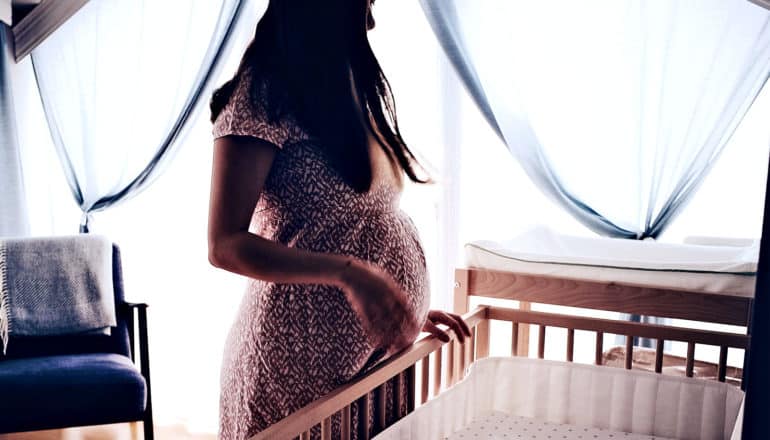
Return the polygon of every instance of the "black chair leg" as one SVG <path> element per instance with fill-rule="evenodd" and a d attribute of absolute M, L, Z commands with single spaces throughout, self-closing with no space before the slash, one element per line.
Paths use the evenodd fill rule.
<path fill-rule="evenodd" d="M 146 381 L 147 391 L 147 397 L 145 415 L 143 419 L 144 431 L 144 440 L 154 440 L 152 407 L 150 374 L 149 351 L 148 337 L 147 316 L 147 306 L 141 303 L 138 308 L 139 339 L 140 361 L 140 370 Z"/>
<path fill-rule="evenodd" d="M 145 417 L 144 416 L 143 422 L 144 436 L 144 440 L 154 440 L 154 427 L 153 422 L 152 415 L 149 411 Z"/>

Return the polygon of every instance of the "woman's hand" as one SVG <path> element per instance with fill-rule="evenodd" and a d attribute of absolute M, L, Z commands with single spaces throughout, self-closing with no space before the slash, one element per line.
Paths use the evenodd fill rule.
<path fill-rule="evenodd" d="M 423 326 L 422 331 L 427 332 L 435 336 L 441 341 L 446 342 L 450 342 L 450 336 L 445 331 L 438 327 L 439 324 L 443 324 L 449 327 L 457 336 L 460 342 L 463 343 L 466 337 L 470 337 L 471 333 L 470 328 L 460 315 L 439 310 L 430 310 L 426 321 Z"/>
<path fill-rule="evenodd" d="M 386 355 L 392 354 L 413 343 L 419 334 L 421 327 L 410 307 L 408 296 L 393 278 L 383 270 L 376 266 L 359 260 L 350 260 L 340 275 L 340 283 L 352 307 L 361 318 L 365 329 L 375 340 L 378 346 L 386 351 Z"/>

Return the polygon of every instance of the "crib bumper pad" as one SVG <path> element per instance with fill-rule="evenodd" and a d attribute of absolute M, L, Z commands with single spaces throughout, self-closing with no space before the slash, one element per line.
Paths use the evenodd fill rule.
<path fill-rule="evenodd" d="M 634 434 L 647 438 L 693 440 L 731 439 L 744 395 L 740 390 L 724 383 L 606 367 L 523 358 L 486 358 L 473 363 L 466 378 L 377 436 L 376 440 L 417 439 L 424 440 L 454 438 L 475 423 L 485 425 L 484 419 L 496 414 L 506 414 L 511 422 L 523 417 L 534 422 L 571 425 L 567 429 L 579 427 L 599 430 L 607 435 Z"/>

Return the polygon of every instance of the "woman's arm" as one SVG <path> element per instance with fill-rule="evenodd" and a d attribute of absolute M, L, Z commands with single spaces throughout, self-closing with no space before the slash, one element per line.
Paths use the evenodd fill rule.
<path fill-rule="evenodd" d="M 272 282 L 329 284 L 342 287 L 342 277 L 351 259 L 341 255 L 317 253 L 289 247 L 248 232 L 251 218 L 278 149 L 268 142 L 256 138 L 228 136 L 215 140 L 209 212 L 208 237 L 209 261 L 216 267 L 249 277 Z"/>

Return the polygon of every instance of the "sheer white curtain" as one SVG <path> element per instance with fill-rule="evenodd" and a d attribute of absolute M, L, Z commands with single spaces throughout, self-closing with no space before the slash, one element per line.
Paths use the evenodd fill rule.
<path fill-rule="evenodd" d="M 764 84 L 770 71 L 770 12 L 744 0 L 665 1 L 661 2 L 596 0 L 588 2 L 554 1 L 522 1 L 422 0 L 425 11 L 450 58 L 490 124 L 499 131 L 509 149 L 538 187 L 587 227 L 602 234 L 632 238 L 657 237 L 695 193 Z"/>
<path fill-rule="evenodd" d="M 14 111 L 15 105 L 13 85 L 13 78 L 17 72 L 14 64 L 13 49 L 13 35 L 9 26 L 0 20 L 0 207 L 0 236 L 23 236 L 28 234 L 29 230 L 27 210 L 21 165 L 21 154 Z"/>
<path fill-rule="evenodd" d="M 466 90 L 462 95 L 459 105 L 451 111 L 460 113 L 461 125 L 459 129 L 462 155 L 456 159 L 461 163 L 461 200 L 454 212 L 461 218 L 459 243 L 482 239 L 507 239 L 534 226 L 546 225 L 563 233 L 589 236 L 594 234 L 538 188 L 531 178 L 527 176 L 478 108 L 478 101 Z M 675 218 L 662 237 L 667 242 L 681 242 L 684 237 L 694 235 L 758 238 L 760 233 L 767 159 L 770 146 L 770 87 L 765 87 L 746 115 L 700 188 L 680 216 Z M 608 183 L 600 167 L 586 165 L 579 184 L 601 189 Z M 611 129 L 624 121 L 627 112 L 606 112 L 602 123 Z M 561 337 L 558 333 L 553 336 L 554 343 L 548 356 L 557 359 L 563 352 L 558 343 Z M 543 49 L 543 57 L 548 56 L 544 48 L 554 43 L 530 39 L 523 43 Z M 615 202 L 624 206 L 634 202 L 624 198 L 635 195 L 620 190 L 621 195 Z M 602 22 L 611 21 L 613 8 L 608 8 L 609 17 L 598 11 L 593 18 Z M 741 353 L 731 353 L 730 365 L 742 365 Z M 571 65 L 565 65 L 561 72 L 566 79 L 570 79 Z M 687 347 L 674 344 L 673 351 L 684 354 Z M 493 25 L 503 19 L 493 16 L 485 26 Z M 605 194 L 592 193 L 588 196 L 605 200 Z M 550 26 L 546 16 L 545 21 L 534 21 L 536 25 Z M 477 2 L 480 8 L 488 6 L 495 2 Z M 608 202 L 613 202 L 611 194 L 606 196 Z M 584 359 L 590 360 L 591 353 L 586 353 Z M 578 112 L 575 118 L 587 118 Z M 586 162 L 572 164 L 577 168 Z M 544 86 L 534 81 L 534 87 Z M 496 52 L 502 58 L 507 54 Z M 559 4 L 549 0 L 550 5 Z M 579 18 L 583 15 L 570 15 Z"/>
<path fill-rule="evenodd" d="M 82 212 L 81 231 L 87 232 L 91 213 L 103 210 L 139 192 L 153 180 L 173 155 L 190 117 L 207 100 L 207 96 L 243 4 L 243 0 L 191 1 L 178 0 L 161 2 L 125 0 L 93 0 L 87 4 L 32 53 L 33 64 L 49 128 L 73 195 Z"/>

